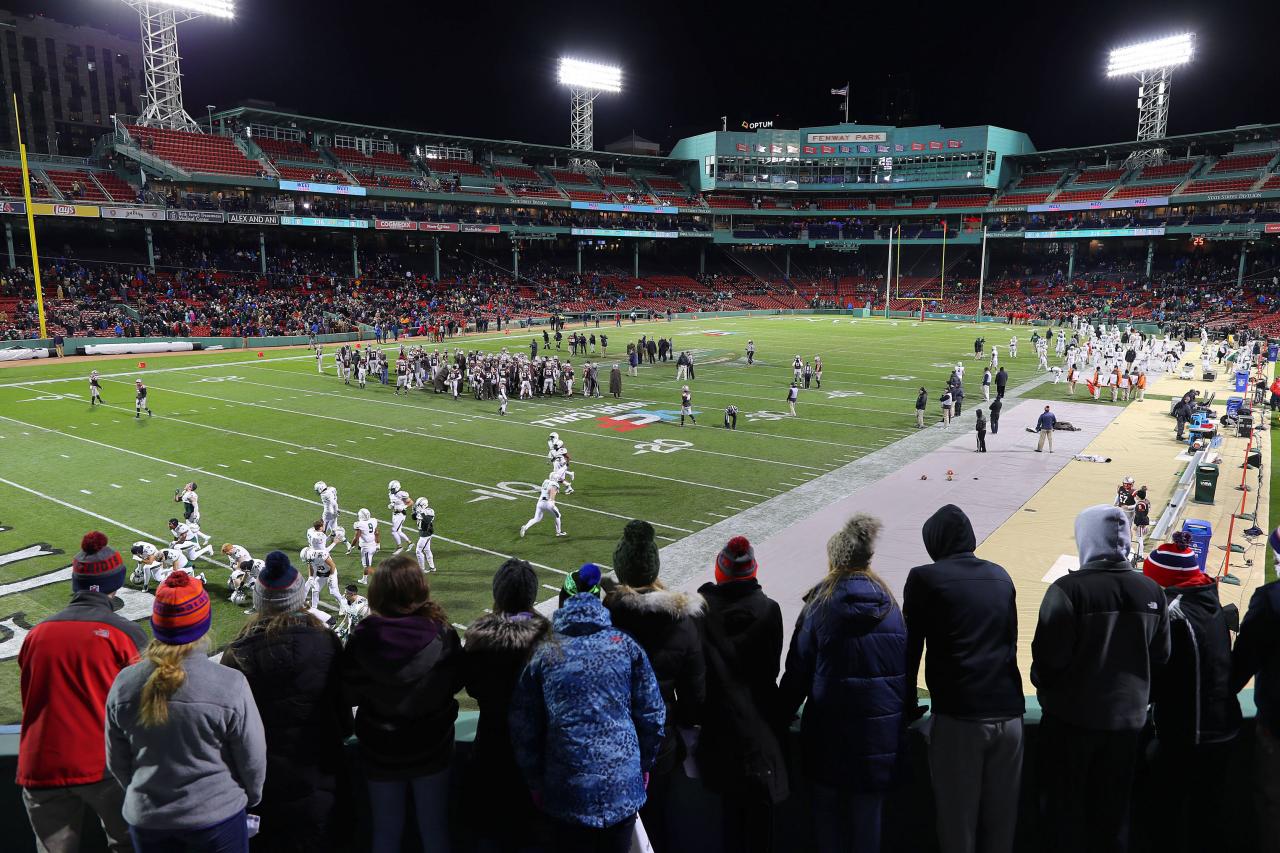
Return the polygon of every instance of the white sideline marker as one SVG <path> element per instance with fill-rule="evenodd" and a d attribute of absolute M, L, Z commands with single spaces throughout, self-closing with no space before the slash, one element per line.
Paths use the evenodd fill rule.
<path fill-rule="evenodd" d="M 83 494 L 88 495 L 92 495 L 92 491 L 85 489 L 80 489 L 79 491 Z"/>
<path fill-rule="evenodd" d="M 138 478 L 140 482 L 147 483 L 151 483 L 151 481 L 147 479 L 143 478 Z"/>

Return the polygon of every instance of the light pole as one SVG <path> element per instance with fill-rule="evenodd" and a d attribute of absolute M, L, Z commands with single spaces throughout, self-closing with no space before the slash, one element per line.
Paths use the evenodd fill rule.
<path fill-rule="evenodd" d="M 1139 83 L 1137 103 L 1139 114 L 1137 141 L 1164 139 L 1167 134 L 1167 123 L 1171 93 L 1171 81 L 1174 68 L 1190 62 L 1193 56 L 1195 37 L 1191 32 L 1111 50 L 1106 73 L 1108 77 L 1133 76 Z M 1140 166 L 1162 163 L 1168 155 L 1162 146 L 1143 150 L 1135 150 L 1128 158 L 1127 165 Z"/>
<path fill-rule="evenodd" d="M 206 105 L 208 118 L 208 134 L 213 135 L 212 112 L 216 105 L 209 104 Z"/>
<path fill-rule="evenodd" d="M 560 58 L 558 80 L 560 84 L 568 87 L 571 94 L 571 130 L 570 147 L 578 150 L 593 151 L 593 101 L 600 92 L 617 93 L 621 91 L 621 71 L 619 67 L 568 58 Z M 574 165 L 581 167 L 595 166 L 595 161 L 587 158 L 575 158 Z"/>

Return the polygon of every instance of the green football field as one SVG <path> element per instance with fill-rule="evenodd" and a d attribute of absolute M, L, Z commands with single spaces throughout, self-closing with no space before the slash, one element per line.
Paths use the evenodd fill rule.
<path fill-rule="evenodd" d="M 642 368 L 638 378 L 624 376 L 622 399 L 548 398 L 511 402 L 508 416 L 499 417 L 496 403 L 418 391 L 397 398 L 389 385 L 346 386 L 335 376 L 330 346 L 323 376 L 307 350 L 243 351 L 70 363 L 36 363 L 0 370 L 0 724 L 18 719 L 17 654 L 24 630 L 59 609 L 69 596 L 69 564 L 85 531 L 100 528 L 124 555 L 137 540 L 168 544 L 167 518 L 181 514 L 173 492 L 188 480 L 198 481 L 204 530 L 213 536 L 214 558 L 200 562 L 215 600 L 214 647 L 224 646 L 247 617 L 227 599 L 227 563 L 215 551 L 225 541 L 245 546 L 256 558 L 281 548 L 298 564 L 306 528 L 320 516 L 314 482 L 336 485 L 347 531 L 363 506 L 381 520 L 382 556 L 392 553 L 386 483 L 397 478 L 413 498 L 426 495 L 437 512 L 433 590 L 455 624 L 464 628 L 489 605 L 492 572 L 510 554 L 527 559 L 539 569 L 546 599 L 555 595 L 564 574 L 589 560 L 608 565 L 625 521 L 648 519 L 665 545 L 795 487 L 913 432 L 915 391 L 922 383 L 930 389 L 930 422 L 937 420 L 936 398 L 952 363 L 964 359 L 969 402 L 980 395 L 981 363 L 972 359 L 972 340 L 980 333 L 1000 348 L 1013 388 L 1036 370 L 1026 327 L 1018 330 L 1025 350 L 1016 361 L 1005 357 L 1008 327 L 781 315 L 606 326 L 610 353 L 597 357 L 605 389 L 609 368 L 641 334 L 673 336 L 676 348 L 695 353 L 696 379 L 690 381 L 698 426 L 678 426 L 679 388 L 673 363 Z M 557 539 L 548 519 L 520 538 L 517 530 L 532 515 L 538 486 L 548 473 L 547 436 L 556 429 L 572 454 L 576 493 L 559 499 L 567 537 Z M 798 418 L 783 415 L 794 355 L 824 359 L 823 387 L 801 390 Z M 531 332 L 516 331 L 454 341 L 453 347 L 528 350 Z M 137 374 L 148 384 L 154 417 L 133 418 L 132 390 Z M 359 576 L 359 553 L 333 552 L 342 585 Z M 87 376 L 92 367 L 102 372 L 106 408 L 89 407 Z M 138 592 L 123 595 L 126 615 L 145 620 L 150 598 Z M 721 428 L 724 408 L 734 403 L 740 412 L 737 432 Z M 750 338 L 757 346 L 756 365 L 747 367 L 744 347 Z"/>

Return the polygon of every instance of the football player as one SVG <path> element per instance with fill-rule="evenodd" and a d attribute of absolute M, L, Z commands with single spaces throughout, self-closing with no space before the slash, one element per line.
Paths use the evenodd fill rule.
<path fill-rule="evenodd" d="M 321 499 L 323 530 L 327 533 L 331 533 L 337 524 L 339 513 L 338 501 L 336 488 L 328 485 L 323 481 L 319 481 L 314 484 L 314 491 Z"/>
<path fill-rule="evenodd" d="M 357 522 L 355 523 L 356 539 L 360 550 L 361 564 L 365 575 L 359 580 L 363 583 L 367 583 L 367 576 L 372 573 L 374 556 L 380 547 L 380 535 L 377 521 L 366 508 L 361 508 L 357 514 Z"/>
<path fill-rule="evenodd" d="M 370 610 L 366 599 L 358 594 L 358 588 L 356 584 L 346 584 L 344 595 L 338 606 L 339 614 L 333 625 L 333 629 L 341 641 L 345 642 L 358 623 L 369 614 Z"/>
<path fill-rule="evenodd" d="M 168 523 L 173 539 L 172 547 L 182 552 L 189 562 L 193 562 L 203 555 L 212 553 L 211 545 L 201 545 L 197 532 L 198 528 L 193 528 L 190 524 L 180 521 L 176 518 L 171 518 Z"/>
<path fill-rule="evenodd" d="M 571 460 L 567 449 L 562 442 L 557 441 L 557 445 L 553 451 L 552 461 L 553 467 L 552 472 L 553 478 L 564 485 L 565 495 L 573 494 L 574 490 L 573 486 L 574 472 L 568 467 Z"/>
<path fill-rule="evenodd" d="M 434 533 L 435 510 L 429 507 L 429 503 L 427 497 L 420 497 L 413 506 L 413 517 L 418 526 L 419 536 L 415 549 L 415 554 L 421 570 L 425 573 L 436 571 L 431 547 L 431 543 Z"/>
<path fill-rule="evenodd" d="M 342 527 L 337 527 L 334 532 L 332 541 L 324 530 L 323 521 L 315 521 L 306 534 L 308 546 L 314 550 L 319 550 L 329 554 L 339 542 L 345 541 L 345 535 Z M 328 564 L 336 570 L 330 556 Z M 348 553 L 351 546 L 348 544 Z"/>
<path fill-rule="evenodd" d="M 248 551 L 243 546 L 226 543 L 220 548 L 220 553 L 227 558 L 230 570 L 234 571 L 240 567 L 242 563 L 253 559 Z"/>
<path fill-rule="evenodd" d="M 315 348 L 316 362 L 317 372 L 323 375 L 323 349 L 321 345 L 317 344 Z"/>
<path fill-rule="evenodd" d="M 568 535 L 562 529 L 561 514 L 554 502 L 558 492 L 558 485 L 549 478 L 542 483 L 536 507 L 534 516 L 520 528 L 519 535 L 523 538 L 529 528 L 538 523 L 546 516 L 550 516 L 554 521 L 557 537 Z"/>
<path fill-rule="evenodd" d="M 135 418 L 140 418 L 141 413 L 145 410 L 149 417 L 154 416 L 148 405 L 148 399 L 147 388 L 140 379 L 135 381 Z"/>
<path fill-rule="evenodd" d="M 133 582 L 141 584 L 143 592 L 148 590 L 153 578 L 159 586 L 173 571 L 184 571 L 205 581 L 203 574 L 197 576 L 182 552 L 176 548 L 159 549 L 153 544 L 146 542 L 139 542 L 132 545 L 131 552 L 138 565 L 132 575 Z"/>
<path fill-rule="evenodd" d="M 91 401 L 91 406 L 95 406 L 104 402 L 101 397 L 101 389 L 98 370 L 92 370 L 89 378 L 89 382 Z"/>
<path fill-rule="evenodd" d="M 252 601 L 253 588 L 259 573 L 265 566 L 264 560 L 248 559 L 241 563 L 233 569 L 229 577 L 228 586 L 230 593 L 230 601 L 238 606 Z M 254 613 L 255 609 L 251 607 L 243 612 L 249 616 Z"/>
<path fill-rule="evenodd" d="M 184 504 L 184 518 L 202 545 L 207 545 L 211 540 L 211 536 L 203 532 L 200 525 L 201 517 L 197 484 L 193 481 L 184 485 L 184 487 L 175 493 L 175 501 Z"/>
<path fill-rule="evenodd" d="M 318 609 L 321 588 L 327 588 L 332 597 L 341 605 L 342 600 L 339 590 L 337 575 L 327 549 L 317 549 L 307 546 L 300 550 L 300 558 L 308 566 L 308 575 L 307 586 L 310 591 L 310 608 L 314 610 Z"/>
<path fill-rule="evenodd" d="M 397 556 L 411 540 L 402 530 L 406 515 L 411 503 L 410 495 L 402 489 L 399 480 L 393 480 L 388 483 L 389 502 L 388 507 L 391 511 L 391 531 L 397 549 L 392 554 Z"/>

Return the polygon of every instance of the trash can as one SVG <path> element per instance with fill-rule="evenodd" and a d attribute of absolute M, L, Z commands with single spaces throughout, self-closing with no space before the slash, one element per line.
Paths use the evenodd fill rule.
<path fill-rule="evenodd" d="M 1212 534 L 1212 529 L 1209 522 L 1196 519 L 1185 519 L 1183 525 L 1183 531 L 1191 534 L 1192 541 L 1191 547 L 1196 556 L 1198 566 L 1202 572 L 1206 570 L 1206 562 Z"/>
<path fill-rule="evenodd" d="M 1216 490 L 1220 467 L 1216 464 L 1199 464 L 1197 468 L 1195 482 L 1193 502 L 1204 504 L 1213 504 L 1215 500 Z"/>
<path fill-rule="evenodd" d="M 1244 398 L 1232 396 L 1228 400 L 1226 406 L 1226 414 L 1234 417 L 1238 415 L 1244 403 Z"/>
<path fill-rule="evenodd" d="M 1236 371 L 1234 377 L 1234 391 L 1237 393 L 1243 393 L 1248 391 L 1249 379 L 1249 374 L 1247 370 L 1245 371 Z"/>

